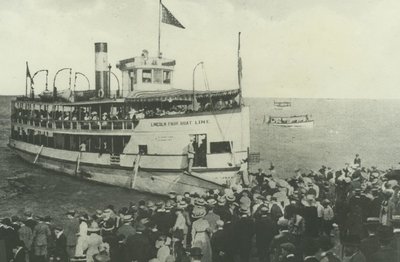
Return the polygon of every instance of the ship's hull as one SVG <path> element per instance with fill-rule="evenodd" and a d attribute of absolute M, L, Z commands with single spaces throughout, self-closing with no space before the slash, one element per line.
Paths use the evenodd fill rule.
<path fill-rule="evenodd" d="M 273 126 L 285 127 L 290 128 L 312 128 L 314 125 L 314 121 L 305 121 L 305 122 L 287 123 L 269 123 Z"/>
<path fill-rule="evenodd" d="M 10 139 L 9 146 L 23 159 L 28 162 L 43 168 L 65 174 L 80 179 L 137 190 L 143 192 L 147 192 L 155 194 L 165 195 L 172 191 L 180 193 L 189 192 L 197 192 L 201 194 L 210 189 L 222 189 L 230 185 L 208 180 L 207 177 L 219 177 L 223 178 L 227 181 L 234 183 L 240 179 L 238 167 L 224 168 L 218 169 L 194 168 L 190 175 L 186 170 L 174 169 L 163 169 L 135 167 L 135 161 L 139 157 L 135 155 L 130 156 L 134 163 L 130 166 L 118 166 L 110 164 L 104 164 L 102 160 L 110 157 L 109 154 L 85 153 L 82 157 L 82 161 L 78 161 L 78 155 L 82 153 L 48 148 L 19 141 Z M 98 163 L 89 160 L 98 158 Z M 157 163 L 157 157 L 153 160 Z"/>

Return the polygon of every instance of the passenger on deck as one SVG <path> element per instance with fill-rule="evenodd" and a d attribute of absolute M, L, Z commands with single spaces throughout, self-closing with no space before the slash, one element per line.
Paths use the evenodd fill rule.
<path fill-rule="evenodd" d="M 195 154 L 194 145 L 193 147 L 194 139 L 195 138 L 191 138 L 189 143 L 188 146 L 187 152 L 188 164 L 188 173 L 191 173 L 193 165 Z"/>
<path fill-rule="evenodd" d="M 82 142 L 79 147 L 79 151 L 82 152 L 86 152 L 86 143 L 84 142 Z"/>

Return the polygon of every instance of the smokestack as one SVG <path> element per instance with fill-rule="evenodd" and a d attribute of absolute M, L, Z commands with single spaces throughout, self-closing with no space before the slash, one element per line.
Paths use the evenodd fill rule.
<path fill-rule="evenodd" d="M 110 97 L 109 77 L 108 68 L 107 45 L 107 43 L 95 43 L 95 88 L 97 92 L 97 96 L 100 97 Z"/>

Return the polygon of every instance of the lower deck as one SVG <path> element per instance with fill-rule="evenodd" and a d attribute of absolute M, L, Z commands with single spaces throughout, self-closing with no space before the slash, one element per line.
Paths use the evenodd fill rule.
<path fill-rule="evenodd" d="M 236 183 L 240 179 L 239 170 L 247 167 L 241 166 L 237 166 L 214 168 L 194 167 L 190 174 L 185 171 L 186 167 L 175 167 L 170 164 L 178 161 L 187 162 L 187 156 L 144 155 L 136 154 L 125 154 L 115 155 L 107 153 L 99 153 L 72 151 L 57 149 L 36 145 L 21 141 L 10 139 L 9 146 L 20 156 L 25 160 L 29 162 L 47 169 L 67 174 L 81 179 L 90 180 L 112 185 L 158 194 L 166 194 L 171 191 L 175 191 L 181 193 L 190 191 L 202 193 L 209 189 L 218 188 L 223 188 Z"/>

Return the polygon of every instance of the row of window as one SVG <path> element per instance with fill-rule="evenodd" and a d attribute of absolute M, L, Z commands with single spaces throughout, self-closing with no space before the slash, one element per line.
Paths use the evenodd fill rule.
<path fill-rule="evenodd" d="M 141 77 L 142 83 L 151 83 L 166 84 L 170 84 L 171 82 L 172 75 L 172 71 L 168 70 L 156 69 L 144 69 L 143 68 Z M 137 83 L 138 76 L 137 75 L 137 70 L 133 70 L 129 72 L 129 73 L 131 80 L 132 85 Z"/>
<path fill-rule="evenodd" d="M 95 136 L 81 135 L 61 134 L 44 131 L 37 131 L 30 129 L 26 130 L 18 129 L 12 131 L 11 136 L 14 139 L 37 145 L 41 145 L 52 148 L 66 150 L 77 151 L 94 152 L 116 154 L 121 154 L 128 143 L 130 139 L 130 136 Z M 142 149 L 147 154 L 147 148 L 145 151 Z"/>
<path fill-rule="evenodd" d="M 40 131 L 31 129 L 13 128 L 10 136 L 14 139 L 37 145 L 43 145 L 47 147 L 59 149 L 75 151 L 98 152 L 104 153 L 119 154 L 123 153 L 125 147 L 128 143 L 130 139 L 130 136 L 109 136 L 87 135 L 61 134 L 44 131 Z M 232 144 L 228 141 L 221 141 L 219 142 L 210 142 L 210 154 L 232 153 Z M 206 157 L 207 151 L 206 146 L 199 145 L 194 142 L 195 157 L 201 159 Z M 148 154 L 148 149 L 147 145 L 138 145 L 138 151 L 142 154 Z"/>

